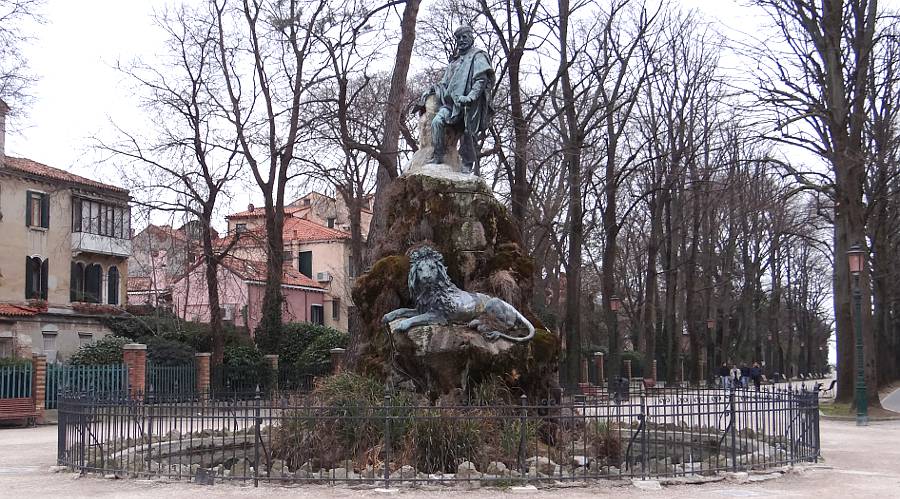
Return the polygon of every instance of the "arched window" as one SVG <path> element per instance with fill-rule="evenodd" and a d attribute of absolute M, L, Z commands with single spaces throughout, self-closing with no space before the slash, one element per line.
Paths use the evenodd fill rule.
<path fill-rule="evenodd" d="M 47 259 L 43 260 L 37 256 L 32 257 L 26 257 L 26 282 L 25 295 L 26 299 L 38 299 L 47 300 L 48 292 L 48 281 L 49 265 Z"/>
<path fill-rule="evenodd" d="M 84 301 L 84 283 L 85 269 L 83 264 L 79 262 L 71 262 L 70 285 L 70 301 L 77 302 Z"/>
<path fill-rule="evenodd" d="M 84 300 L 91 303 L 101 303 L 102 275 L 102 267 L 98 264 L 89 264 L 85 270 L 84 289 L 85 287 Z"/>
<path fill-rule="evenodd" d="M 113 305 L 119 305 L 119 283 L 120 279 L 119 272 L 116 266 L 111 266 L 108 271 L 107 288 L 107 303 Z"/>

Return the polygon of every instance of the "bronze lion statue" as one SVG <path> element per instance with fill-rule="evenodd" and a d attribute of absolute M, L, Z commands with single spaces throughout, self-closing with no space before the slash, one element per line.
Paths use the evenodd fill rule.
<path fill-rule="evenodd" d="M 410 268 L 408 276 L 409 291 L 415 302 L 415 308 L 401 308 L 385 314 L 382 320 L 384 324 L 403 319 L 393 330 L 403 333 L 416 326 L 433 325 L 463 324 L 482 333 L 487 340 L 503 339 L 514 342 L 528 342 L 534 337 L 535 331 L 533 325 L 514 307 L 501 299 L 480 293 L 463 291 L 454 284 L 449 277 L 441 254 L 430 246 L 421 246 L 410 252 Z M 512 336 L 506 333 L 516 328 L 518 322 L 529 332 L 524 336 Z"/>

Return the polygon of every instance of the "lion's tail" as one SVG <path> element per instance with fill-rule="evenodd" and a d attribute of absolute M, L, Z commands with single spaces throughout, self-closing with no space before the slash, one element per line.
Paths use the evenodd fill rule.
<path fill-rule="evenodd" d="M 522 324 L 527 328 L 529 332 L 526 336 L 518 337 L 514 337 L 503 333 L 499 333 L 499 337 L 500 337 L 513 342 L 523 343 L 532 340 L 535 334 L 535 330 L 533 325 L 523 316 L 520 311 L 511 305 L 517 317 L 518 321 Z"/>

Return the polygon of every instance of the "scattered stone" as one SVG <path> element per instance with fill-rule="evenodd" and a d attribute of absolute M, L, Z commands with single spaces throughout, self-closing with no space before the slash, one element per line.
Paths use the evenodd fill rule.
<path fill-rule="evenodd" d="M 65 466 L 50 466 L 49 468 L 49 472 L 54 473 L 59 473 L 67 470 L 68 468 Z"/>
<path fill-rule="evenodd" d="M 231 476 L 238 477 L 253 477 L 253 468 L 250 463 L 247 459 L 242 458 L 239 459 L 231 466 L 230 471 Z"/>
<path fill-rule="evenodd" d="M 510 488 L 510 492 L 514 493 L 527 494 L 533 494 L 538 492 L 538 488 L 532 485 L 527 485 L 523 486 L 516 486 Z"/>
<path fill-rule="evenodd" d="M 573 456 L 572 459 L 572 465 L 576 467 L 582 467 L 586 466 L 589 462 L 589 458 L 585 456 L 581 456 L 579 455 L 577 456 Z"/>
<path fill-rule="evenodd" d="M 461 479 L 470 479 L 478 477 L 479 473 L 474 464 L 468 461 L 463 461 L 458 467 L 456 476 Z"/>
<path fill-rule="evenodd" d="M 504 475 L 507 471 L 506 465 L 502 462 L 492 461 L 494 462 L 490 462 L 485 472 L 492 475 Z"/>
<path fill-rule="evenodd" d="M 662 487 L 659 481 L 655 480 L 648 480 L 632 479 L 632 485 L 641 490 L 661 490 Z"/>
<path fill-rule="evenodd" d="M 545 475 L 554 475 L 559 474 L 560 469 L 559 465 L 553 462 L 549 457 L 541 456 L 537 456 L 526 459 L 526 466 L 529 470 L 529 474 L 534 468 L 538 472 Z"/>

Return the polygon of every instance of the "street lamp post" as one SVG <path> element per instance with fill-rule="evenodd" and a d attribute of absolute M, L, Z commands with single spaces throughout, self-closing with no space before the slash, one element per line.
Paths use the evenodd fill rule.
<path fill-rule="evenodd" d="M 709 380 L 712 381 L 713 379 L 712 375 L 715 370 L 716 362 L 716 347 L 715 330 L 716 322 L 715 318 L 711 317 L 706 320 L 706 326 L 712 347 L 709 356 L 708 368 Z M 700 378 L 701 379 L 705 379 L 702 372 Z"/>
<path fill-rule="evenodd" d="M 867 393 L 864 362 L 864 347 L 862 331 L 862 295 L 860 287 L 860 277 L 863 269 L 865 252 L 858 243 L 850 247 L 847 253 L 850 273 L 853 277 L 854 318 L 855 340 L 856 345 L 855 396 L 857 415 L 857 426 L 867 426 L 868 422 Z"/>
<path fill-rule="evenodd" d="M 610 360 L 611 364 L 610 371 L 612 377 L 615 378 L 620 377 L 621 360 L 620 353 L 620 346 L 618 328 L 618 312 L 621 306 L 621 301 L 619 297 L 615 295 L 611 295 L 609 302 L 609 305 L 614 317 L 613 324 L 612 335 L 610 343 Z"/>

